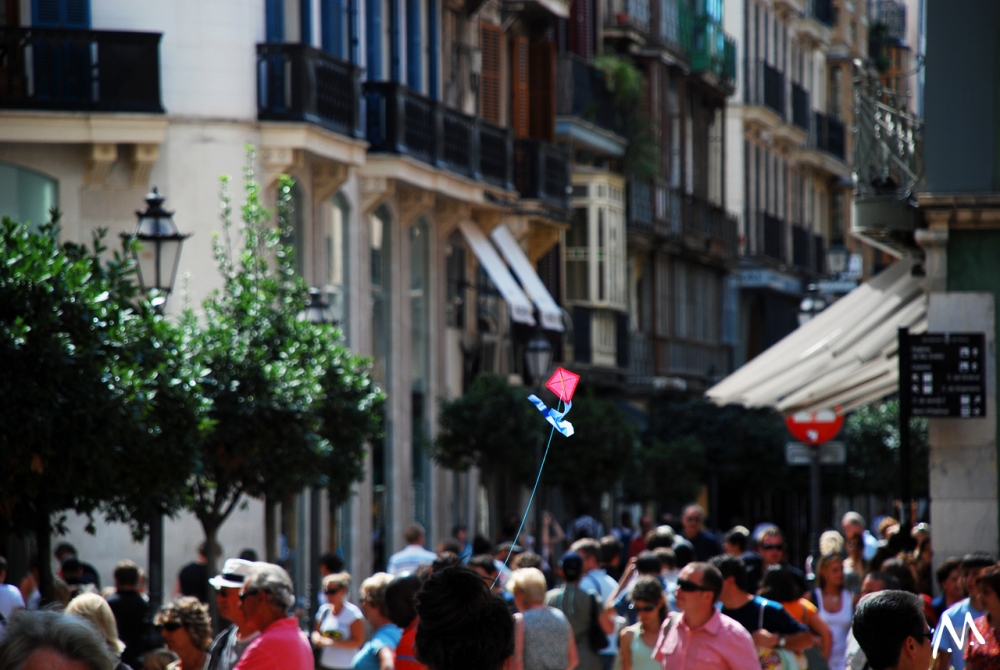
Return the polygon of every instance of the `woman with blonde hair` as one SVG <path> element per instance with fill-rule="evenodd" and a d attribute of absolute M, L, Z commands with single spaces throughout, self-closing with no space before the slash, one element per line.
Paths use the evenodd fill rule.
<path fill-rule="evenodd" d="M 357 606 L 347 600 L 351 577 L 345 571 L 324 576 L 322 584 L 323 592 L 327 598 L 327 604 L 321 606 L 316 616 L 316 627 L 311 636 L 312 645 L 321 651 L 319 667 L 331 669 L 346 669 L 351 668 L 353 656 L 365 642 L 364 619 L 362 612 Z"/>
<path fill-rule="evenodd" d="M 208 659 L 207 651 L 212 641 L 211 621 L 206 608 L 196 597 L 180 597 L 160 609 L 156 616 L 154 623 L 161 632 L 167 648 L 178 655 L 179 660 L 168 666 L 168 670 L 201 670 L 206 666 Z"/>
<path fill-rule="evenodd" d="M 402 637 L 402 630 L 389 619 L 385 590 L 394 577 L 381 571 L 363 581 L 361 587 L 360 609 L 373 631 L 372 637 L 353 656 L 351 667 L 357 670 L 393 670 L 395 651 Z"/>
<path fill-rule="evenodd" d="M 571 625 L 561 610 L 544 605 L 547 585 L 543 574 L 538 568 L 520 568 L 513 571 L 506 584 L 506 589 L 511 592 L 519 612 L 515 616 L 515 649 L 514 654 L 516 670 L 573 670 L 578 664 L 577 650 Z"/>
<path fill-rule="evenodd" d="M 118 661 L 116 670 L 129 669 L 129 666 L 120 661 L 120 656 L 125 646 L 118 637 L 117 625 L 113 614 L 107 602 L 99 595 L 95 593 L 84 593 L 71 600 L 65 610 L 66 615 L 74 616 L 86 621 L 98 630 L 104 638 L 108 647 Z"/>

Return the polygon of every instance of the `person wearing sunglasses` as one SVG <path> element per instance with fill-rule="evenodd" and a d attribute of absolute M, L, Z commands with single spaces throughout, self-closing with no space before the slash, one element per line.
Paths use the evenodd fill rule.
<path fill-rule="evenodd" d="M 785 553 L 786 545 L 783 533 L 777 526 L 771 525 L 762 528 L 757 535 L 757 544 L 762 560 L 759 572 L 752 577 L 757 580 L 747 584 L 748 588 L 755 590 L 759 587 L 759 580 L 763 577 L 763 572 L 773 565 L 779 565 L 790 571 L 795 579 L 800 590 L 804 593 L 809 593 L 809 586 L 803 571 L 787 562 Z"/>
<path fill-rule="evenodd" d="M 978 588 L 986 613 L 982 616 L 974 620 L 974 625 L 986 644 L 981 644 L 977 638 L 972 638 L 965 652 L 965 670 L 989 670 L 1000 667 L 1000 566 L 994 566 L 984 570 L 979 576 Z"/>
<path fill-rule="evenodd" d="M 931 632 L 928 627 L 923 611 L 923 600 L 918 596 L 908 592 L 896 590 L 884 590 L 864 596 L 860 601 L 853 619 L 853 634 L 865 655 L 869 667 L 873 670 L 926 670 L 930 666 L 932 657 Z"/>
<path fill-rule="evenodd" d="M 240 608 L 248 626 L 262 634 L 246 648 L 234 670 L 313 670 L 314 664 L 313 654 L 307 636 L 299 629 L 297 618 L 289 613 L 295 602 L 294 588 L 291 578 L 282 567 L 268 563 L 254 562 L 239 592 Z"/>
<path fill-rule="evenodd" d="M 157 614 L 154 623 L 161 634 L 168 649 L 178 655 L 179 660 L 168 666 L 168 670 L 201 670 L 206 667 L 208 656 L 207 651 L 212 641 L 212 632 L 211 621 L 206 606 L 195 597 L 183 595 L 167 605 L 163 606 Z"/>
<path fill-rule="evenodd" d="M 250 643 L 259 636 L 259 632 L 249 626 L 240 608 L 239 592 L 253 564 L 251 561 L 232 557 L 225 562 L 222 573 L 209 579 L 209 584 L 215 591 L 218 614 L 224 619 L 230 621 L 232 625 L 217 635 L 209 650 L 210 659 L 207 670 L 232 670 L 236 665 Z"/>
<path fill-rule="evenodd" d="M 659 670 L 659 665 L 652 657 L 654 646 L 662 624 L 667 615 L 667 610 L 663 585 L 657 577 L 646 576 L 638 579 L 629 591 L 629 608 L 635 615 L 637 619 L 636 623 L 621 630 L 619 641 L 619 650 L 621 661 L 621 670 Z"/>
<path fill-rule="evenodd" d="M 676 604 L 680 614 L 671 613 L 662 624 L 652 657 L 660 663 L 662 670 L 759 670 L 758 656 L 750 633 L 738 622 L 720 612 L 715 606 L 722 589 L 722 575 L 716 567 L 708 563 L 694 562 L 685 566 L 677 577 Z"/>
<path fill-rule="evenodd" d="M 364 618 L 360 608 L 347 600 L 351 577 L 347 572 L 339 572 L 324 576 L 322 584 L 322 590 L 328 603 L 320 607 L 316 617 L 316 627 L 311 636 L 312 645 L 322 651 L 319 660 L 320 667 L 334 669 L 349 669 L 354 655 L 364 643 Z"/>

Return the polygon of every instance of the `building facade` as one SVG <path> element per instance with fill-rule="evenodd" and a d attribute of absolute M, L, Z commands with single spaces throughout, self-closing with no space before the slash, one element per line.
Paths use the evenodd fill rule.
<path fill-rule="evenodd" d="M 293 176 L 293 222 L 286 241 L 295 247 L 299 273 L 328 298 L 350 348 L 374 359 L 373 375 L 387 393 L 386 438 L 371 446 L 366 478 L 348 504 L 310 515 L 305 495 L 280 509 L 281 556 L 290 558 L 297 584 L 310 580 L 304 556 L 332 548 L 344 552 L 350 571 L 368 575 L 404 544 L 402 530 L 415 520 L 425 524 L 432 545 L 448 536 L 456 522 L 474 528 L 485 504 L 476 473 L 447 472 L 430 462 L 428 447 L 436 432 L 439 398 L 455 397 L 480 370 L 519 376 L 526 337 L 538 327 L 557 343 L 565 327 L 561 313 L 534 266 L 556 244 L 568 218 L 567 159 L 553 144 L 555 105 L 537 94 L 552 83 L 556 63 L 551 28 L 569 9 L 560 1 L 497 4 L 432 0 L 284 0 L 179 2 L 145 8 L 120 0 L 11 0 L 0 7 L 0 214 L 39 223 L 53 205 L 63 211 L 61 238 L 85 242 L 99 226 L 115 235 L 135 229 L 135 211 L 154 184 L 166 198 L 181 232 L 194 234 L 185 246 L 168 315 L 199 301 L 221 285 L 211 254 L 211 237 L 218 229 L 218 176 L 242 170 L 247 143 L 258 148 L 253 168 L 269 203 L 276 203 L 278 174 Z M 100 528 L 95 538 L 83 534 L 83 520 L 70 519 L 70 538 L 108 581 L 115 561 L 127 557 L 145 563 L 143 547 L 128 543 L 126 528 Z M 254 500 L 225 525 L 219 537 L 229 556 L 248 546 L 264 553 L 262 506 Z M 201 535 L 193 518 L 185 516 L 167 526 L 166 593 L 179 566 L 193 558 Z M 317 521 L 323 529 L 317 546 L 309 546 L 305 527 Z M 549 77 L 532 87 L 537 71 Z"/>

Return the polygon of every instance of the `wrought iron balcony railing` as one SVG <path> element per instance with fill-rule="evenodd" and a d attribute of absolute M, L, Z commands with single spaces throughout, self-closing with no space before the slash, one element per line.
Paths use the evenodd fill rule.
<path fill-rule="evenodd" d="M 567 155 L 560 149 L 544 140 L 536 139 L 517 139 L 515 143 L 515 179 L 516 187 L 522 198 L 539 200 L 554 208 L 568 213 L 569 207 L 570 165 Z"/>
<path fill-rule="evenodd" d="M 494 126 L 477 117 L 469 116 L 415 92 L 397 82 L 365 82 L 363 88 L 366 106 L 366 128 L 370 151 L 408 155 L 432 166 L 439 167 L 472 179 L 481 179 L 493 185 L 512 190 L 514 186 L 514 148 L 511 130 Z"/>
<path fill-rule="evenodd" d="M 362 137 L 360 110 L 361 89 L 359 68 L 308 45 L 291 43 L 267 43 L 257 45 L 258 91 L 258 118 L 262 120 L 289 121 L 303 121 L 317 124 L 338 133 L 352 137 Z"/>
<path fill-rule="evenodd" d="M 159 61 L 160 33 L 9 27 L 0 27 L 0 108 L 56 111 L 133 112 L 162 113 Z"/>

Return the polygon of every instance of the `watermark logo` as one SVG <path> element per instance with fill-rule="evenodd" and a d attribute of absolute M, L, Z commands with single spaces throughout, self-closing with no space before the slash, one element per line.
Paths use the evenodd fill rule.
<path fill-rule="evenodd" d="M 971 613 L 966 612 L 960 635 L 956 631 L 950 617 L 944 616 L 938 626 L 945 628 L 937 636 L 933 647 L 932 654 L 935 659 L 937 657 L 940 644 L 945 633 L 950 633 L 951 639 L 957 640 L 959 651 L 965 648 L 965 636 L 968 629 L 981 646 L 986 644 L 985 639 L 975 626 Z M 948 648 L 946 651 L 953 653 L 954 649 Z"/>

